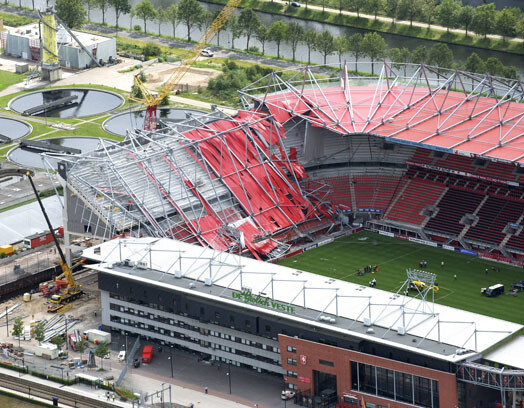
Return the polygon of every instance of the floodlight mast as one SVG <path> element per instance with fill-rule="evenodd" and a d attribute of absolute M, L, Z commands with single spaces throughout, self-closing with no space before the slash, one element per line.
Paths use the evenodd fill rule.
<path fill-rule="evenodd" d="M 146 105 L 146 113 L 144 123 L 144 130 L 155 131 L 157 124 L 157 107 L 160 103 L 177 85 L 199 56 L 206 45 L 224 26 L 240 4 L 241 0 L 229 0 L 200 39 L 191 50 L 189 54 L 172 73 L 156 95 L 147 89 L 140 79 L 138 74 L 134 76 L 134 83 L 141 93 L 142 97 L 129 97 L 130 100 Z"/>

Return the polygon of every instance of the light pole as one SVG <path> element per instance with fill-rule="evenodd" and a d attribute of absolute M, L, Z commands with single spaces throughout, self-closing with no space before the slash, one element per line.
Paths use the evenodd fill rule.
<path fill-rule="evenodd" d="M 66 316 L 65 321 L 65 335 L 66 349 L 68 352 L 68 329 L 67 324 L 68 326 L 68 320 Z"/>
<path fill-rule="evenodd" d="M 229 361 L 228 366 L 228 373 L 226 373 L 227 377 L 228 377 L 229 385 L 229 394 L 233 393 L 232 392 L 231 387 L 231 364 Z"/>
<path fill-rule="evenodd" d="M 167 358 L 170 360 L 171 374 L 171 378 L 173 378 L 173 363 L 172 350 L 172 346 L 170 349 L 170 356 Z"/>

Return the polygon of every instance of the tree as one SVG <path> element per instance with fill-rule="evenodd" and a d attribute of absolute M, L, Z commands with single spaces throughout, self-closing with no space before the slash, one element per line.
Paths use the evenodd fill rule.
<path fill-rule="evenodd" d="M 115 12 L 116 32 L 117 36 L 118 34 L 119 22 L 119 17 L 124 14 L 129 14 L 131 11 L 131 6 L 129 0 L 109 0 L 109 3 L 113 8 Z"/>
<path fill-rule="evenodd" d="M 488 33 L 492 31 L 495 24 L 495 15 L 496 11 L 494 3 L 489 3 L 491 4 L 486 4 L 476 7 L 472 22 L 472 28 L 477 34 L 482 35 L 486 38 Z"/>
<path fill-rule="evenodd" d="M 205 32 L 210 26 L 212 23 L 214 19 L 214 15 L 210 12 L 209 11 L 204 9 L 201 15 L 201 18 L 199 23 L 198 24 L 201 30 Z"/>
<path fill-rule="evenodd" d="M 516 34 L 516 27 L 518 19 L 516 14 L 511 10 L 505 7 L 498 15 L 496 19 L 495 27 L 497 32 L 503 36 L 503 41 L 505 41 L 506 37 L 514 37 Z"/>
<path fill-rule="evenodd" d="M 428 28 L 430 27 L 433 21 L 433 17 L 436 15 L 435 11 L 437 8 L 436 0 L 424 0 L 423 6 L 422 9 L 422 14 L 428 26 Z"/>
<path fill-rule="evenodd" d="M 442 26 L 446 27 L 448 33 L 450 28 L 455 27 L 460 10 L 460 3 L 455 0 L 442 0 L 441 4 L 437 7 L 437 20 Z"/>
<path fill-rule="evenodd" d="M 286 40 L 289 42 L 292 49 L 292 61 L 295 62 L 296 51 L 298 44 L 303 38 L 304 34 L 304 30 L 302 26 L 296 22 L 292 21 L 287 26 L 287 36 Z"/>
<path fill-rule="evenodd" d="M 305 33 L 303 39 L 304 44 L 307 46 L 308 50 L 308 64 L 310 64 L 311 58 L 310 60 L 311 51 L 314 47 L 316 41 L 316 37 L 317 35 L 315 31 L 310 29 L 306 30 L 305 29 Z"/>
<path fill-rule="evenodd" d="M 82 337 L 78 340 L 77 341 L 75 346 L 76 350 L 76 351 L 80 352 L 81 356 L 81 360 L 83 354 L 88 347 L 88 345 L 87 341 L 83 338 Z"/>
<path fill-rule="evenodd" d="M 277 58 L 280 58 L 280 46 L 281 42 L 285 39 L 287 30 L 286 24 L 281 20 L 276 20 L 270 25 L 269 30 L 270 39 L 275 42 L 276 42 L 277 46 Z"/>
<path fill-rule="evenodd" d="M 381 0 L 367 0 L 365 7 L 366 11 L 373 14 L 374 15 L 374 19 L 376 22 L 378 13 L 383 7 L 383 1 Z"/>
<path fill-rule="evenodd" d="M 158 34 L 160 37 L 161 33 L 161 24 L 167 21 L 167 14 L 165 9 L 161 6 L 159 6 L 156 10 L 156 20 L 158 24 Z"/>
<path fill-rule="evenodd" d="M 412 27 L 413 20 L 417 18 L 421 15 L 423 6 L 422 0 L 400 0 L 400 2 L 397 11 L 397 17 L 401 19 L 407 18 L 410 22 L 410 27 Z"/>
<path fill-rule="evenodd" d="M 468 37 L 468 30 L 472 22 L 474 15 L 475 11 L 473 7 L 469 5 L 468 5 L 461 7 L 457 17 L 457 22 L 465 28 L 466 33 L 466 37 Z"/>
<path fill-rule="evenodd" d="M 262 47 L 262 55 L 266 54 L 265 53 L 265 44 L 270 38 L 269 34 L 269 30 L 267 26 L 263 24 L 260 24 L 257 28 L 257 32 L 256 30 L 255 35 L 259 42 L 261 43 Z"/>
<path fill-rule="evenodd" d="M 20 338 L 22 335 L 24 331 L 24 325 L 21 317 L 17 317 L 14 322 L 12 333 L 12 334 L 14 337 L 18 337 L 19 343 L 19 349 L 20 347 Z"/>
<path fill-rule="evenodd" d="M 369 32 L 364 35 L 362 41 L 362 45 L 363 53 L 371 59 L 372 75 L 374 74 L 374 61 L 385 56 L 387 46 L 385 41 L 382 36 L 375 32 Z"/>
<path fill-rule="evenodd" d="M 144 24 L 144 32 L 147 33 L 147 20 L 151 20 L 155 19 L 157 14 L 156 10 L 150 0 L 143 0 L 135 6 L 134 12 L 135 16 L 136 16 L 142 19 Z"/>
<path fill-rule="evenodd" d="M 102 24 L 105 25 L 105 14 L 107 10 L 110 6 L 110 4 L 109 0 L 95 0 L 95 5 L 99 8 L 102 13 Z"/>
<path fill-rule="evenodd" d="M 260 20 L 257 14 L 250 8 L 244 8 L 240 13 L 238 20 L 238 22 L 242 30 L 246 37 L 246 50 L 249 50 L 249 45 L 250 39 L 255 33 L 257 28 L 260 24 Z"/>
<path fill-rule="evenodd" d="M 234 49 L 234 44 L 235 38 L 239 38 L 242 34 L 242 29 L 238 22 L 238 17 L 237 19 L 236 15 L 232 15 L 229 19 L 227 24 L 230 32 L 231 34 L 231 43 L 232 41 L 231 48 Z"/>
<path fill-rule="evenodd" d="M 397 14 L 397 12 L 399 4 L 399 0 L 385 0 L 384 9 L 387 15 L 391 17 L 394 25 L 395 22 L 395 17 Z"/>
<path fill-rule="evenodd" d="M 84 2 L 87 7 L 87 21 L 90 21 L 90 11 L 92 7 L 96 7 L 96 0 L 84 0 Z"/>
<path fill-rule="evenodd" d="M 167 20 L 171 23 L 173 30 L 173 37 L 176 37 L 176 28 L 178 25 L 180 21 L 178 18 L 178 9 L 176 4 L 171 4 L 166 10 L 166 16 Z"/>
<path fill-rule="evenodd" d="M 518 21 L 516 25 L 516 32 L 518 36 L 523 37 L 524 37 L 524 16 L 518 20 Z"/>
<path fill-rule="evenodd" d="M 350 51 L 353 55 L 355 59 L 355 71 L 358 72 L 358 61 L 360 57 L 363 53 L 362 42 L 363 37 L 360 33 L 356 33 L 348 37 L 348 51 Z"/>
<path fill-rule="evenodd" d="M 498 76 L 503 76 L 504 74 L 505 67 L 504 65 L 498 58 L 494 57 L 489 57 L 486 61 L 486 68 L 487 72 L 491 75 Z"/>
<path fill-rule="evenodd" d="M 217 45 L 220 46 L 220 33 L 225 30 L 227 29 L 227 24 L 222 24 L 216 33 L 217 39 Z M 221 11 L 220 9 L 217 9 L 213 15 L 212 21 L 216 20 Z"/>
<path fill-rule="evenodd" d="M 355 11 L 357 14 L 357 18 L 361 17 L 360 16 L 360 10 L 365 6 L 366 2 L 366 0 L 348 0 L 348 5 L 350 10 Z"/>
<path fill-rule="evenodd" d="M 58 348 L 60 352 L 65 343 L 65 339 L 64 339 L 63 335 L 57 335 L 51 339 L 51 343 L 55 344 Z"/>
<path fill-rule="evenodd" d="M 518 77 L 517 71 L 515 66 L 509 66 L 504 68 L 503 76 L 506 78 L 513 79 L 517 79 Z"/>
<path fill-rule="evenodd" d="M 83 24 L 85 20 L 86 16 L 86 12 L 83 5 L 82 0 L 56 0 L 55 7 L 56 15 L 71 29 L 76 28 L 80 28 Z"/>
<path fill-rule="evenodd" d="M 342 62 L 341 64 L 342 55 L 346 53 L 348 50 L 348 40 L 347 36 L 343 35 L 341 36 L 337 36 L 334 40 L 334 48 L 339 58 L 339 65 L 341 69 L 342 67 Z"/>
<path fill-rule="evenodd" d="M 402 48 L 393 48 L 389 50 L 389 56 L 394 65 L 398 67 L 399 67 L 402 63 L 404 72 L 404 76 L 406 76 L 406 64 L 410 61 L 411 57 L 411 53 L 408 48 L 404 47 Z"/>
<path fill-rule="evenodd" d="M 476 73 L 485 73 L 486 71 L 486 66 L 483 60 L 479 57 L 477 53 L 473 52 L 472 52 L 466 61 L 465 68 L 466 71 Z"/>
<path fill-rule="evenodd" d="M 438 67 L 446 68 L 450 68 L 452 64 L 453 60 L 453 53 L 451 49 L 444 43 L 436 43 L 431 49 L 428 56 L 429 63 Z"/>
<path fill-rule="evenodd" d="M 427 50 L 425 46 L 424 45 L 420 45 L 413 50 L 411 54 L 411 61 L 416 64 L 422 64 L 426 62 L 427 58 Z"/>
<path fill-rule="evenodd" d="M 317 36 L 314 48 L 323 55 L 324 63 L 326 66 L 327 56 L 333 54 L 335 50 L 334 42 L 334 38 L 332 34 L 327 30 L 326 30 L 317 35 Z"/>
<path fill-rule="evenodd" d="M 187 37 L 188 41 L 191 41 L 191 29 L 196 25 L 200 23 L 202 15 L 204 10 L 200 4 L 197 0 L 181 0 L 178 6 L 179 20 L 184 22 L 187 28 Z"/>
<path fill-rule="evenodd" d="M 103 368 L 103 360 L 109 353 L 110 352 L 108 347 L 106 343 L 104 342 L 100 342 L 96 348 L 95 351 L 95 356 L 99 357 L 101 361 L 101 368 Z"/>
<path fill-rule="evenodd" d="M 34 327 L 33 332 L 33 338 L 37 340 L 39 343 L 43 341 L 45 337 L 45 331 L 43 322 L 39 321 Z"/>

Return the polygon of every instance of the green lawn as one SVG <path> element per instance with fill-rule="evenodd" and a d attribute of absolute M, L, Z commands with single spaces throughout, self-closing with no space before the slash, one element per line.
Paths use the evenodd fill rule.
<path fill-rule="evenodd" d="M 0 91 L 4 90 L 5 89 L 10 86 L 23 81 L 25 80 L 25 75 L 13 73 L 12 72 L 0 70 Z"/>
<path fill-rule="evenodd" d="M 408 241 L 387 237 L 370 232 L 362 232 L 279 262 L 283 265 L 339 279 L 367 285 L 372 278 L 376 277 L 378 289 L 396 292 L 405 280 L 407 267 L 417 269 L 420 260 L 428 261 L 426 271 L 437 274 L 437 281 L 441 290 L 435 296 L 435 302 L 450 306 L 519 323 L 524 325 L 524 293 L 520 293 L 517 297 L 504 295 L 494 298 L 481 297 L 480 288 L 503 282 L 507 291 L 511 288 L 511 284 L 524 278 L 524 269 L 480 259 L 476 257 L 446 250 L 413 243 Z M 370 264 L 379 266 L 379 273 L 358 276 L 356 270 Z M 500 272 L 492 271 L 492 267 L 499 268 Z M 443 260 L 445 267 L 440 267 Z M 488 267 L 488 275 L 484 272 Z M 452 278 L 457 274 L 457 279 Z"/>

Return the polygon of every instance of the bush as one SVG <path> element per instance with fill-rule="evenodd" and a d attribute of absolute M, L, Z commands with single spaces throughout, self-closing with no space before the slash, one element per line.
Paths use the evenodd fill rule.
<path fill-rule="evenodd" d="M 253 46 L 249 47 L 249 48 L 248 52 L 255 53 L 260 53 L 260 51 L 258 47 L 256 46 Z"/>
<path fill-rule="evenodd" d="M 133 26 L 133 30 L 138 32 L 142 31 L 142 27 L 138 24 L 137 24 Z"/>
<path fill-rule="evenodd" d="M 142 52 L 145 58 L 156 57 L 160 56 L 161 55 L 161 51 L 160 46 L 156 44 L 151 42 L 149 42 L 143 47 Z"/>

